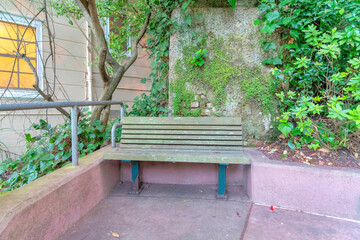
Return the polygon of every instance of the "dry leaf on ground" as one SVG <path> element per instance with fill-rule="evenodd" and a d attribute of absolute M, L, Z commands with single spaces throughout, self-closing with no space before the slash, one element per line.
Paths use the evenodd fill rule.
<path fill-rule="evenodd" d="M 319 147 L 318 151 L 326 153 L 330 153 L 330 150 L 326 148 L 322 148 L 324 147 L 320 148 Z"/>
<path fill-rule="evenodd" d="M 120 235 L 117 233 L 111 231 L 112 236 L 118 238 L 120 238 Z"/>

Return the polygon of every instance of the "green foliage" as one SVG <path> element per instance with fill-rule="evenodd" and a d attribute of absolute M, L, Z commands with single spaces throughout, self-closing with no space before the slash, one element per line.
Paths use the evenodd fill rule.
<path fill-rule="evenodd" d="M 281 44 L 278 48 L 268 47 L 269 43 L 261 42 L 265 50 L 275 51 L 279 54 L 277 58 L 265 60 L 264 64 L 279 65 L 273 69 L 273 76 L 282 83 L 282 87 L 277 94 L 281 102 L 280 110 L 281 114 L 279 129 L 284 135 L 290 137 L 289 144 L 290 148 L 306 146 L 315 150 L 321 146 L 336 149 L 343 147 L 356 149 L 358 135 L 360 127 L 360 71 L 360 1 L 341 0 L 337 1 L 319 0 L 300 1 L 296 0 L 262 0 L 259 6 L 263 15 L 261 21 L 261 32 L 265 34 L 281 34 Z M 259 19 L 254 24 L 260 24 Z"/>
<path fill-rule="evenodd" d="M 194 3 L 194 0 L 167 0 L 163 1 L 153 0 L 148 1 L 144 0 L 136 1 L 121 0 L 117 1 L 108 0 L 104 1 L 96 1 L 99 17 L 105 26 L 107 18 L 112 22 L 122 24 L 110 24 L 110 33 L 107 37 L 112 56 L 121 63 L 127 58 L 126 53 L 132 48 L 127 43 L 130 38 L 136 37 L 144 22 L 146 14 L 151 11 L 151 16 L 147 31 L 146 50 L 150 53 L 149 57 L 154 61 L 151 63 L 152 69 L 150 76 L 152 83 L 152 88 L 149 95 L 142 94 L 140 97 L 135 98 L 135 102 L 130 113 L 131 115 L 148 116 L 166 116 L 168 111 L 166 108 L 168 96 L 168 61 L 170 41 L 170 36 L 185 26 L 178 24 L 178 19 L 171 17 L 172 11 L 177 8 L 181 8 L 181 13 L 185 20 L 185 25 L 190 26 L 192 22 L 192 17 L 186 14 L 188 7 Z M 80 10 L 73 0 L 68 0 L 62 1 L 56 0 L 52 0 L 51 4 L 54 9 L 56 14 L 61 16 L 66 15 L 70 20 L 70 24 L 73 24 L 71 20 L 72 16 L 76 19 L 80 19 L 82 15 Z M 113 71 L 111 67 L 108 67 L 109 72 Z M 145 83 L 146 79 L 141 81 Z"/>
<path fill-rule="evenodd" d="M 160 82 L 153 82 L 153 86 L 150 90 L 150 95 L 146 95 L 144 92 L 141 96 L 134 99 L 134 104 L 131 111 L 129 112 L 129 116 L 145 116 L 164 117 L 168 115 L 168 108 L 166 107 L 168 100 L 168 94 L 167 87 L 164 87 L 165 81 Z"/>
<path fill-rule="evenodd" d="M 5 192 L 10 191 L 29 183 L 36 179 L 70 163 L 72 154 L 71 147 L 71 125 L 69 120 L 60 125 L 52 126 L 44 120 L 40 120 L 39 124 L 34 124 L 28 129 L 40 133 L 34 137 L 30 134 L 25 134 L 26 142 L 26 149 L 25 154 L 19 157 L 15 160 L 9 159 L 0 163 L 0 176 L 6 171 L 12 172 L 11 176 L 7 179 L 1 179 L 1 190 Z M 110 137 L 111 129 L 113 122 L 107 125 L 106 131 L 103 131 L 104 127 L 100 120 L 90 123 L 90 117 L 91 113 L 84 109 L 81 113 L 78 124 L 78 137 L 79 141 L 78 146 L 80 158 L 95 151 Z M 117 141 L 120 141 L 120 129 L 117 130 Z"/>
<path fill-rule="evenodd" d="M 181 31 L 185 26 L 178 24 L 178 19 L 171 17 L 173 10 L 181 6 L 181 14 L 184 18 L 187 26 L 191 25 L 192 19 L 191 15 L 186 13 L 188 7 L 195 2 L 192 0 L 179 0 L 175 1 L 171 0 L 165 0 L 154 10 L 151 21 L 148 27 L 148 38 L 146 42 L 148 45 L 147 49 L 150 53 L 149 58 L 153 58 L 153 62 L 151 63 L 152 71 L 149 77 L 152 82 L 152 87 L 149 96 L 143 93 L 141 96 L 134 99 L 134 104 L 129 114 L 135 116 L 167 116 L 169 111 L 167 107 L 168 101 L 168 81 L 169 63 L 168 65 L 169 58 L 170 36 L 177 31 Z M 147 79 L 143 79 L 143 83 L 145 83 Z"/>
<path fill-rule="evenodd" d="M 111 51 L 111 55 L 120 63 L 128 57 L 126 53 L 131 49 L 132 45 L 128 44 L 129 38 L 133 38 L 137 36 L 144 23 L 147 14 L 151 9 L 151 5 L 156 9 L 161 3 L 157 0 L 151 0 L 148 5 L 146 0 L 131 1 L 125 0 L 119 0 L 115 1 L 111 0 L 106 0 L 102 1 L 96 1 L 97 11 L 102 24 L 104 27 L 109 22 L 110 31 L 108 36 L 105 36 Z M 57 16 L 65 16 L 68 18 L 70 25 L 74 24 L 73 19 L 78 20 L 83 17 L 82 12 L 74 0 L 51 0 L 50 4 Z M 111 67 L 108 67 L 109 72 L 112 72 Z"/>
<path fill-rule="evenodd" d="M 227 95 L 226 88 L 232 85 L 237 86 L 244 92 L 245 101 L 250 102 L 254 101 L 260 103 L 264 112 L 267 113 L 274 111 L 274 95 L 276 88 L 272 83 L 272 79 L 265 79 L 259 68 L 234 64 L 241 61 L 238 56 L 231 55 L 235 51 L 231 43 L 235 43 L 241 40 L 233 36 L 228 40 L 211 36 L 207 40 L 206 33 L 196 32 L 192 41 L 197 45 L 183 46 L 183 58 L 178 60 L 175 66 L 176 80 L 171 84 L 170 89 L 174 94 L 173 101 L 174 115 L 188 116 L 192 115 L 197 116 L 201 113 L 197 109 L 194 113 L 191 109 L 191 104 L 194 100 L 194 92 L 198 88 L 207 92 L 211 92 L 214 96 L 211 100 L 217 108 L 225 105 Z M 193 59 L 193 53 L 199 49 L 205 49 L 205 46 L 208 51 L 209 57 L 204 65 L 200 68 L 191 62 L 184 59 Z"/>
<path fill-rule="evenodd" d="M 190 57 L 189 60 L 193 65 L 194 63 L 194 66 L 201 66 L 205 63 L 205 59 L 208 57 L 207 50 L 205 49 L 201 49 L 197 51 L 196 51 L 194 55 L 192 56 L 194 57 Z"/>
<path fill-rule="evenodd" d="M 234 10 L 236 6 L 236 0 L 228 0 L 229 3 Z"/>

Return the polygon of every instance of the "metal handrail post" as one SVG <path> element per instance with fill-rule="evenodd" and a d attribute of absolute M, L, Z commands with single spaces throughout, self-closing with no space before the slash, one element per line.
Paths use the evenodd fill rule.
<path fill-rule="evenodd" d="M 76 105 L 72 107 L 71 112 L 71 123 L 72 141 L 72 164 L 73 166 L 77 166 L 78 164 L 78 129 L 77 122 L 78 110 L 78 106 Z"/>

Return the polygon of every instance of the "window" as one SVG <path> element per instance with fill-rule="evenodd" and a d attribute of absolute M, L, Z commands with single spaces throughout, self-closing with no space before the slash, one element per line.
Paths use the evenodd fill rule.
<path fill-rule="evenodd" d="M 124 26 L 121 20 L 117 21 L 114 21 L 114 17 L 111 17 L 106 19 L 106 23 L 104 31 L 105 32 L 105 36 L 107 36 L 107 40 L 110 42 L 110 48 L 112 44 L 117 44 L 116 34 L 117 35 L 121 35 L 121 33 L 117 31 Z M 124 55 L 128 57 L 131 57 L 131 37 L 128 37 L 127 42 L 122 44 L 125 51 Z M 111 43 L 109 39 L 110 33 L 114 35 L 115 37 L 116 38 L 112 40 L 115 42 Z"/>
<path fill-rule="evenodd" d="M 41 37 L 41 24 L 37 20 L 29 25 L 30 20 L 14 15 L 10 15 L 6 13 L 0 12 L 0 94 L 6 97 L 35 97 L 37 95 L 33 88 L 33 84 L 35 84 L 35 77 L 28 63 L 21 57 L 17 53 L 23 54 L 29 60 L 36 70 L 39 78 L 39 87 L 42 88 L 42 70 L 40 62 L 41 44 L 39 44 Z"/>

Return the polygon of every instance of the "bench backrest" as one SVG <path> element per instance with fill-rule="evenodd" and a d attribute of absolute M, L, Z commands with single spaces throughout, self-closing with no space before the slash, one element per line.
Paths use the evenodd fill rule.
<path fill-rule="evenodd" d="M 123 123 L 121 141 L 122 147 L 127 145 L 132 147 L 162 149 L 160 148 L 189 149 L 233 150 L 237 151 L 242 150 L 243 140 L 241 119 L 238 117 L 178 117 L 174 118 L 168 117 L 158 117 L 154 118 L 146 117 L 125 117 Z"/>

